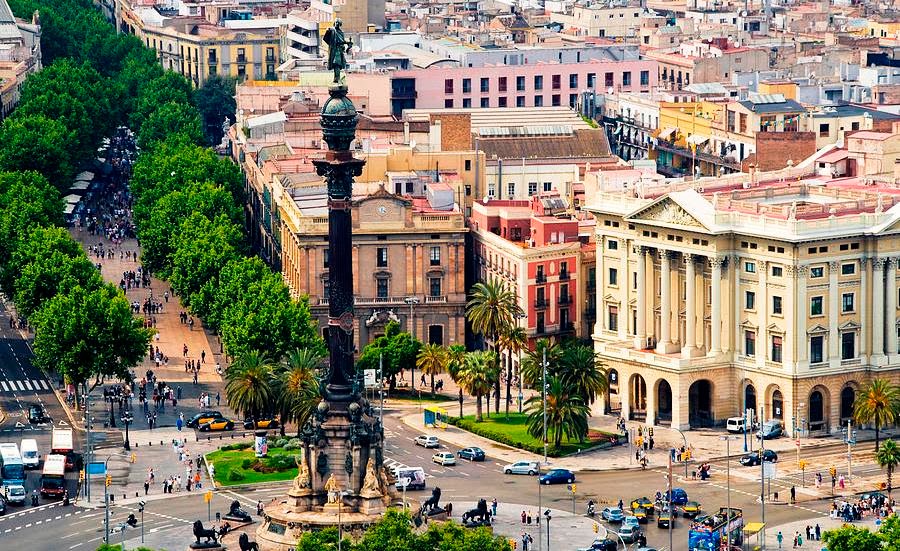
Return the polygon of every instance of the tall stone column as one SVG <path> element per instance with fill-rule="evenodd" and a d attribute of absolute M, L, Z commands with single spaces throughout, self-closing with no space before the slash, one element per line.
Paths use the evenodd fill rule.
<path fill-rule="evenodd" d="M 683 259 L 685 266 L 685 283 L 686 289 L 685 298 L 686 306 L 685 341 L 682 346 L 681 353 L 682 357 L 687 358 L 693 357 L 697 349 L 696 344 L 696 285 L 695 256 L 691 254 L 684 254 Z"/>
<path fill-rule="evenodd" d="M 840 365 L 840 336 L 838 328 L 839 324 L 840 309 L 838 279 L 838 271 L 840 267 L 838 262 L 830 262 L 829 265 L 828 326 L 829 330 L 828 349 L 829 358 L 828 362 L 832 367 L 836 367 Z"/>
<path fill-rule="evenodd" d="M 723 265 L 726 260 L 722 257 L 719 256 L 709 259 L 712 267 L 711 284 L 711 339 L 709 356 L 716 356 L 721 353 L 722 349 L 721 344 L 721 331 L 722 307 L 721 300 L 722 296 L 721 289 L 721 282 Z"/>
<path fill-rule="evenodd" d="M 671 339 L 670 333 L 671 329 L 671 274 L 670 255 L 669 251 L 661 250 L 660 255 L 661 267 L 660 265 L 661 277 L 660 304 L 660 334 L 656 349 L 657 353 L 668 353 L 670 349 Z"/>
<path fill-rule="evenodd" d="M 808 358 L 809 343 L 809 339 L 807 335 L 807 319 L 809 311 L 809 305 L 807 299 L 807 283 L 808 267 L 803 265 L 798 265 L 794 267 L 796 279 L 796 305 L 794 309 L 795 333 L 794 340 L 796 343 L 796 361 L 798 365 L 807 362 Z"/>
<path fill-rule="evenodd" d="M 346 96 L 346 88 L 333 87 L 323 109 L 322 118 L 323 136 L 329 148 L 324 159 L 313 160 L 317 173 L 326 178 L 328 198 L 329 226 L 328 243 L 329 265 L 329 369 L 325 383 L 325 398 L 333 402 L 348 402 L 354 398 L 352 379 L 354 375 L 354 346 L 353 342 L 354 312 L 353 266 L 351 206 L 353 178 L 360 175 L 365 161 L 354 158 L 349 146 L 354 138 L 357 116 L 356 109 Z"/>
<path fill-rule="evenodd" d="M 769 337 L 767 329 L 768 325 L 768 290 L 767 286 L 768 264 L 766 261 L 758 261 L 757 266 L 758 284 L 756 310 L 757 310 L 758 328 L 756 348 L 756 362 L 758 367 L 764 368 L 769 352 Z"/>
<path fill-rule="evenodd" d="M 627 341 L 628 337 L 628 326 L 630 322 L 629 296 L 630 284 L 630 269 L 629 260 L 630 244 L 624 239 L 622 245 L 623 245 L 622 254 L 619 272 L 619 293 L 620 301 L 618 331 L 618 339 L 621 341 Z"/>
<path fill-rule="evenodd" d="M 606 276 L 604 259 L 605 245 L 605 239 L 602 238 L 597 241 L 596 248 L 596 270 L 595 308 L 596 314 L 593 334 L 598 336 L 603 334 L 606 312 L 606 305 L 603 298 L 605 295 L 605 286 Z"/>
<path fill-rule="evenodd" d="M 872 343 L 871 360 L 873 364 L 879 364 L 884 362 L 884 339 L 885 317 L 884 290 L 885 286 L 884 277 L 884 270 L 885 260 L 882 258 L 875 257 L 871 259 L 873 269 L 872 286 L 872 303 L 873 307 L 872 322 Z"/>
<path fill-rule="evenodd" d="M 647 308 L 646 299 L 646 258 L 645 254 L 647 251 L 646 247 L 639 246 L 636 248 L 637 256 L 637 287 L 636 291 L 637 301 L 637 320 L 636 335 L 634 341 L 634 349 L 642 349 L 646 347 L 647 339 L 647 325 L 646 312 Z"/>
<path fill-rule="evenodd" d="M 889 358 L 889 363 L 895 363 L 898 350 L 898 343 L 896 325 L 896 315 L 897 293 L 896 276 L 897 258 L 889 258 L 886 262 L 886 284 L 884 300 L 885 316 L 885 333 L 886 353 Z"/>

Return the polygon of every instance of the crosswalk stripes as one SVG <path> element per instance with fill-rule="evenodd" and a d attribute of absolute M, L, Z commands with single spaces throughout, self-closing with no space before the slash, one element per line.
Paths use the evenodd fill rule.
<path fill-rule="evenodd" d="M 24 379 L 26 380 L 6 380 L 0 381 L 0 392 L 24 392 L 47 391 L 52 390 L 46 380 L 30 380 Z"/>

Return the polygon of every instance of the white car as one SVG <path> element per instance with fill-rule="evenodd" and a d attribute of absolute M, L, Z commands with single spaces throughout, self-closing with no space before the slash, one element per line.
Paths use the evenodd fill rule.
<path fill-rule="evenodd" d="M 540 469 L 538 463 L 533 461 L 521 461 L 506 465 L 503 469 L 504 474 L 522 474 L 534 476 L 540 473 Z"/>
<path fill-rule="evenodd" d="M 424 435 L 418 435 L 414 440 L 414 444 L 422 446 L 426 448 L 438 448 L 440 445 L 438 438 L 436 436 Z"/>
<path fill-rule="evenodd" d="M 441 466 L 456 465 L 456 458 L 453 453 L 447 452 L 438 452 L 432 456 L 432 461 L 441 465 Z"/>
<path fill-rule="evenodd" d="M 24 486 L 16 484 L 17 485 L 8 485 L 4 487 L 3 492 L 6 501 L 10 503 L 21 504 L 25 504 L 27 493 Z"/>

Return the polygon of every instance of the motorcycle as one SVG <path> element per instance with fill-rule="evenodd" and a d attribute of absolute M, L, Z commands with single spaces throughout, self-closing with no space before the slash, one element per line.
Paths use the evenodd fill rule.
<path fill-rule="evenodd" d="M 588 502 L 587 509 L 587 516 L 591 517 L 592 519 L 596 514 L 595 505 L 593 501 L 592 500 Z"/>

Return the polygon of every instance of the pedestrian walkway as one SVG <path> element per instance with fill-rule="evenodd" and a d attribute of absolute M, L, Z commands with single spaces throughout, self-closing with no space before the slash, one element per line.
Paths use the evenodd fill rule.
<path fill-rule="evenodd" d="M 50 391 L 52 390 L 46 381 L 47 380 L 5 380 L 0 382 L 0 392 L 40 391 L 41 390 Z"/>

